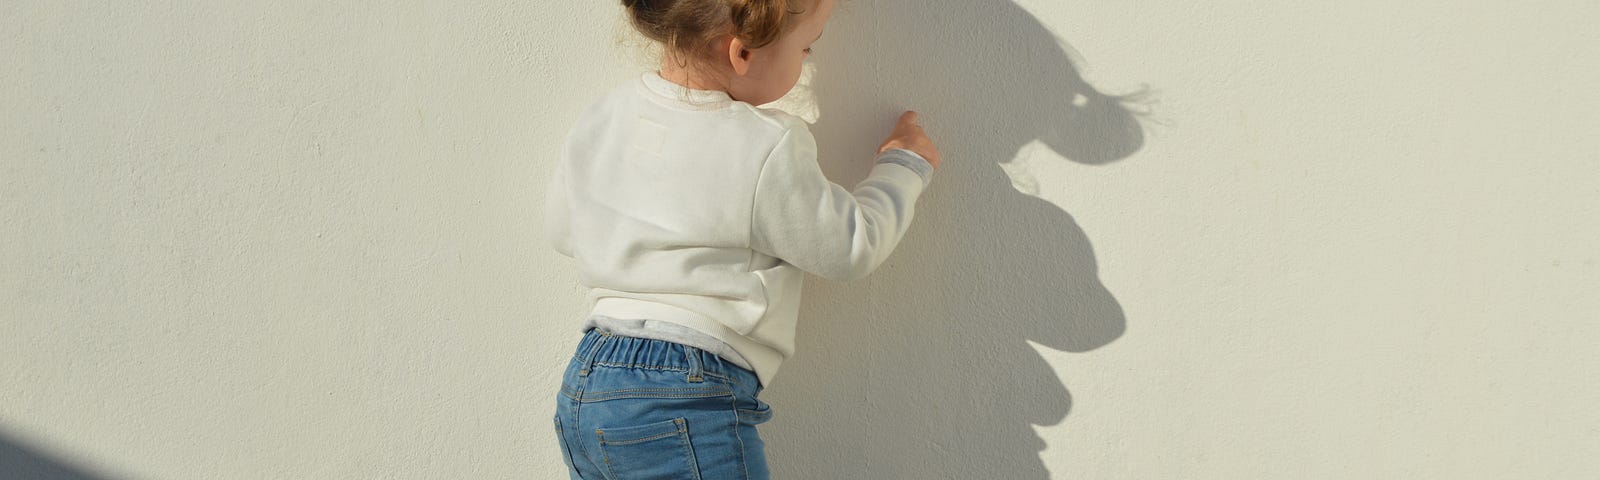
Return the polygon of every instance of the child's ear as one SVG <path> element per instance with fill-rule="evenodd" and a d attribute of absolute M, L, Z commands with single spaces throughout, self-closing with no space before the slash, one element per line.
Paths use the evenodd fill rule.
<path fill-rule="evenodd" d="M 745 76 L 749 70 L 752 55 L 751 51 L 747 49 L 745 44 L 736 37 L 732 37 L 728 44 L 727 51 L 731 65 L 738 76 Z"/>

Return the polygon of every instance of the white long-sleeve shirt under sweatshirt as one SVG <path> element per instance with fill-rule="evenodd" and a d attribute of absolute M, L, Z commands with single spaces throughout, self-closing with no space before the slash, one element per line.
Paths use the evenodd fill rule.
<path fill-rule="evenodd" d="M 829 181 L 819 167 L 815 140 L 804 121 L 781 111 L 756 107 L 717 91 L 687 89 L 648 71 L 636 81 L 612 90 L 582 114 L 567 137 L 547 191 L 544 227 L 554 250 L 576 259 L 580 282 L 589 288 L 590 318 L 651 320 L 716 340 L 734 351 L 730 357 L 755 372 L 763 385 L 768 385 L 783 361 L 792 356 L 804 271 L 840 282 L 865 276 L 886 259 L 910 226 L 916 200 L 932 177 L 928 161 L 908 150 L 895 149 L 879 154 L 868 176 L 850 190 Z"/>

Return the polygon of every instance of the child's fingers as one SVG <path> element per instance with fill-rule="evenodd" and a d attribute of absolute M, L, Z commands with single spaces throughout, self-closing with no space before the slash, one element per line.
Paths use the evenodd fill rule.
<path fill-rule="evenodd" d="M 899 120 L 900 123 L 920 127 L 920 122 L 918 112 L 908 110 L 902 114 Z"/>

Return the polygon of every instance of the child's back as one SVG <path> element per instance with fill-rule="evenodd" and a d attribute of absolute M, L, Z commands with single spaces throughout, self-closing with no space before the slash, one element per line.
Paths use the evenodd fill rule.
<path fill-rule="evenodd" d="M 866 275 L 887 257 L 910 224 L 916 200 L 931 174 L 931 164 L 907 150 L 888 150 L 853 194 L 825 179 L 817 163 L 815 142 L 804 122 L 789 114 L 736 101 L 723 92 L 685 89 L 649 71 L 637 81 L 614 90 L 584 113 L 569 136 L 547 200 L 546 227 L 557 250 L 575 258 L 594 307 L 585 329 L 596 324 L 593 316 L 662 321 L 684 326 L 729 345 L 743 363 L 767 384 L 783 360 L 792 355 L 803 270 L 840 282 Z"/>

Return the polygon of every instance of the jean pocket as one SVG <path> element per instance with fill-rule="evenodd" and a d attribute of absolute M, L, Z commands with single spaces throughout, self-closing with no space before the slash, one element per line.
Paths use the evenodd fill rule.
<path fill-rule="evenodd" d="M 632 480 L 669 479 L 701 479 L 690 441 L 686 419 L 680 417 L 665 421 L 636 426 L 597 429 L 595 433 L 599 441 L 601 456 L 612 478 Z"/>
<path fill-rule="evenodd" d="M 770 421 L 773 415 L 772 406 L 760 399 L 758 390 L 756 395 L 746 395 L 742 393 L 737 393 L 734 399 L 733 406 L 739 422 L 744 425 L 755 426 Z"/>
<path fill-rule="evenodd" d="M 761 424 L 770 421 L 773 415 L 770 405 L 764 402 L 757 400 L 755 405 L 751 408 L 736 408 L 735 411 L 739 422 L 743 424 L 752 426 Z"/>

